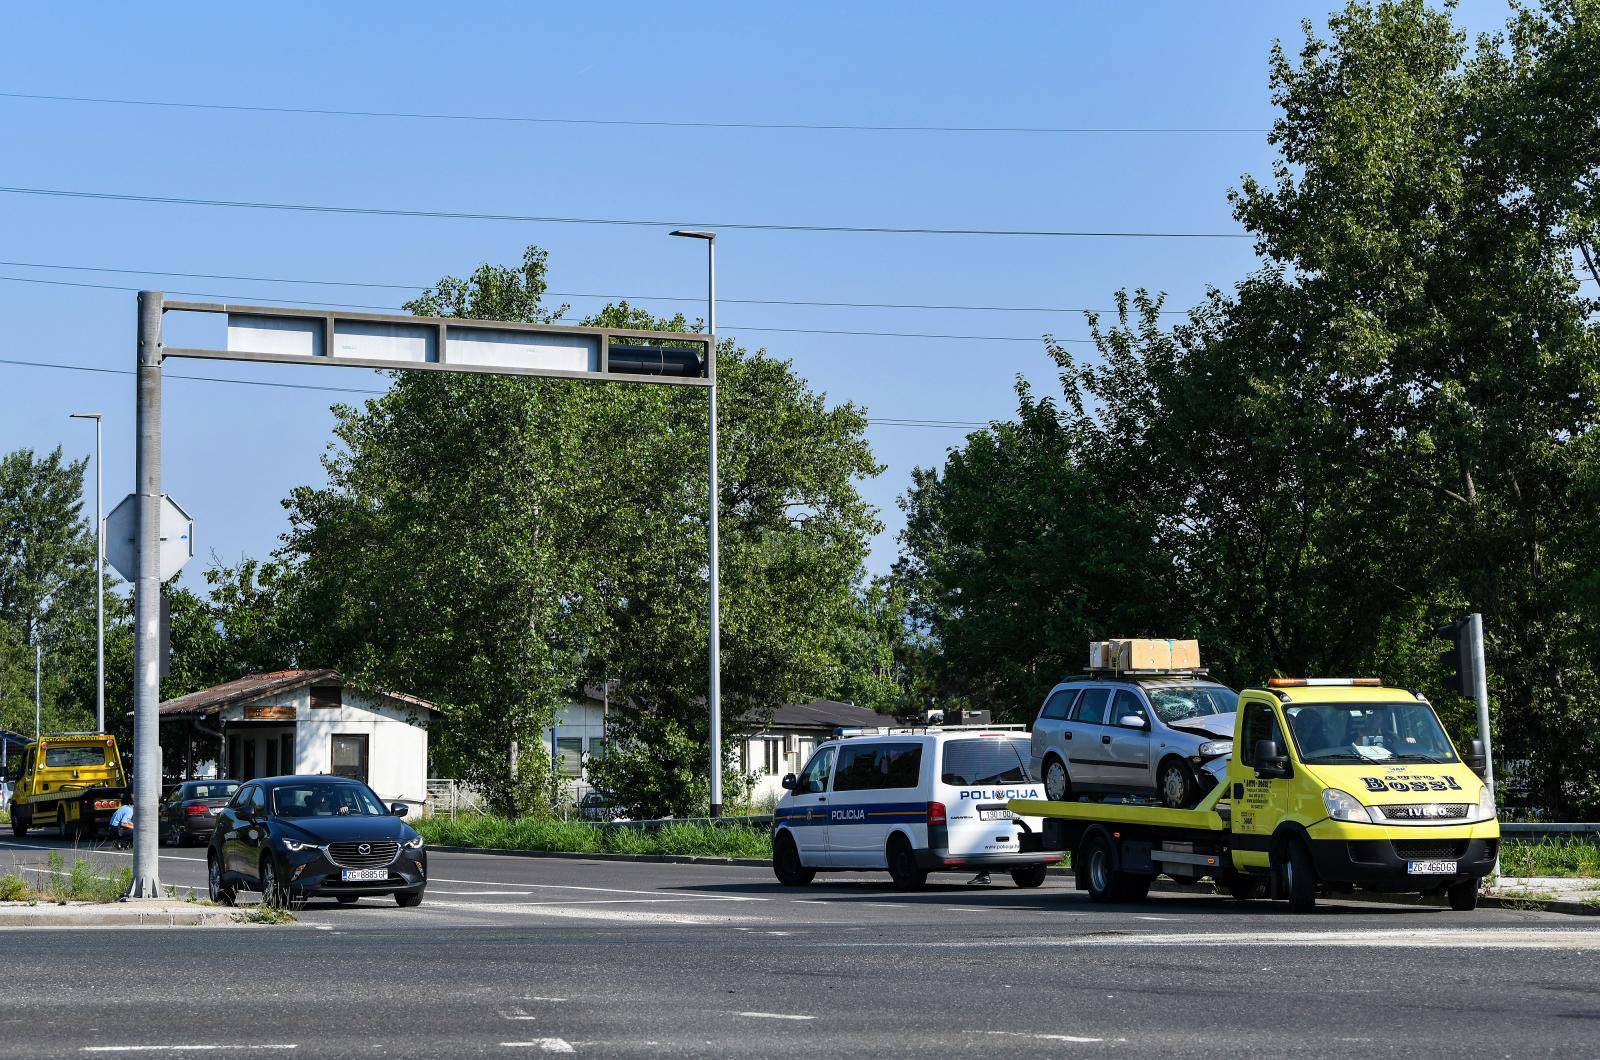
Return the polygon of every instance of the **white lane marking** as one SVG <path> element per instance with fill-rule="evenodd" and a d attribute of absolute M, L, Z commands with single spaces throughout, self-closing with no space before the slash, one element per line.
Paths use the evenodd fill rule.
<path fill-rule="evenodd" d="M 543 1052 L 556 1053 L 574 1053 L 575 1049 L 570 1043 L 561 1038 L 541 1038 L 528 1041 L 509 1041 L 500 1043 L 501 1047 L 522 1048 L 536 1048 Z"/>
<path fill-rule="evenodd" d="M 531 896 L 534 892 L 530 890 L 506 891 L 480 891 L 446 890 L 430 887 L 428 891 L 430 895 L 444 894 L 460 896 Z"/>
<path fill-rule="evenodd" d="M 298 1048 L 298 1044 L 290 1043 L 279 1044 L 267 1043 L 253 1044 L 180 1044 L 89 1046 L 82 1047 L 80 1051 L 91 1053 L 114 1052 L 158 1052 L 197 1051 L 292 1050 Z"/>
<path fill-rule="evenodd" d="M 1222 933 L 1165 933 L 1027 937 L 1006 939 L 1006 946 L 1051 947 L 1172 947 L 1176 946 L 1205 947 L 1351 946 L 1369 948 L 1415 948 L 1600 950 L 1600 928 L 1483 928 L 1479 929 L 1300 931 L 1265 932 L 1253 935 Z M 970 942 L 901 940 L 890 942 L 869 941 L 815 943 L 823 947 L 874 948 L 893 946 L 909 948 L 950 948 L 970 946 Z"/>
<path fill-rule="evenodd" d="M 1092 1037 L 1068 1035 L 1002 1031 L 991 1031 L 983 1032 L 989 1035 L 1022 1037 L 1031 1039 L 1075 1043 L 1100 1043 L 1106 1039 L 1098 1037 Z"/>
<path fill-rule="evenodd" d="M 0 850 L 11 849 L 26 849 L 64 852 L 70 850 L 79 855 L 94 854 L 103 854 L 130 858 L 134 857 L 131 851 L 124 851 L 111 848 L 50 846 L 22 843 L 12 841 L 0 843 Z M 172 860 L 204 863 L 205 859 L 168 854 L 157 854 L 161 860 Z"/>
<path fill-rule="evenodd" d="M 494 881 L 471 880 L 431 876 L 430 883 L 451 883 L 508 888 L 532 888 L 544 890 L 568 890 L 605 893 L 656 896 L 664 893 L 660 890 L 640 890 L 576 885 L 548 884 L 522 882 L 512 883 L 501 883 Z M 694 895 L 694 900 L 717 901 L 734 901 L 747 902 L 772 900 L 767 898 L 748 896 Z"/>
<path fill-rule="evenodd" d="M 604 920 L 616 922 L 649 923 L 694 926 L 722 926 L 755 919 L 741 916 L 640 911 L 586 906 L 581 908 L 570 905 L 554 905 L 516 902 L 512 903 L 470 903 L 445 901 L 430 903 L 433 908 L 442 908 L 490 914 L 513 912 L 533 916 L 545 916 L 557 918 Z"/>
<path fill-rule="evenodd" d="M 1146 916 L 1142 915 L 1135 918 L 1144 921 L 1167 922 L 1176 922 L 1179 918 L 1155 916 Z"/>
<path fill-rule="evenodd" d="M 565 1002 L 570 999 L 564 997 L 542 996 L 526 996 L 520 1000 L 544 1002 Z"/>
<path fill-rule="evenodd" d="M 741 1017 L 798 1021 L 806 1021 L 817 1019 L 815 1015 L 788 1014 L 754 1011 L 744 1011 L 735 1013 Z"/>

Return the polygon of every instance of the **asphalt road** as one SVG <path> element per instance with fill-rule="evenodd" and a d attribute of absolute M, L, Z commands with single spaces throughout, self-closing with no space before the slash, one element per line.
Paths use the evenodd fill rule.
<path fill-rule="evenodd" d="M 45 1057 L 245 1055 L 431 1057 L 557 1052 L 597 1055 L 937 1055 L 1030 1056 L 1306 1054 L 1316 1056 L 1600 1056 L 1600 920 L 1534 912 L 1448 910 L 1329 901 L 1315 916 L 1291 917 L 1281 904 L 1166 894 L 1132 906 L 1095 906 L 1058 876 L 1038 890 L 963 887 L 958 877 L 913 896 L 894 893 L 881 876 L 837 876 L 801 890 L 783 890 L 761 869 L 431 854 L 428 899 L 415 911 L 370 899 L 348 908 L 312 903 L 296 925 L 282 928 L 2 931 L 0 1027 L 14 1054 Z M 0 868 L 39 868 L 55 840 L 0 841 Z M 165 882 L 202 885 L 202 850 L 164 850 Z M 104 864 L 122 863 L 121 855 L 92 854 Z"/>

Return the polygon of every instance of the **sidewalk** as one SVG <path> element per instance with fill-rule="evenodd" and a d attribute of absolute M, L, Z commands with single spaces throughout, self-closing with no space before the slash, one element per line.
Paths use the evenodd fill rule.
<path fill-rule="evenodd" d="M 238 910 L 175 900 L 144 900 L 106 903 L 72 902 L 61 904 L 41 900 L 36 903 L 0 903 L 0 928 L 23 928 L 56 927 L 61 928 L 116 927 L 231 926 L 237 924 Z"/>
<path fill-rule="evenodd" d="M 1492 887 L 1486 887 L 1483 894 L 1506 898 L 1521 898 L 1581 903 L 1592 902 L 1596 904 L 1596 911 L 1600 913 L 1600 878 L 1586 877 L 1499 877 Z"/>

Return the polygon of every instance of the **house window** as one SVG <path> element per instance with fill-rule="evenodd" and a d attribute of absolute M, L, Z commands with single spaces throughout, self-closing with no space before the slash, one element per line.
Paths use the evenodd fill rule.
<path fill-rule="evenodd" d="M 342 686 L 334 685 L 311 686 L 310 693 L 310 706 L 314 709 L 334 709 L 342 706 Z"/>
<path fill-rule="evenodd" d="M 368 780 L 368 737 L 365 733 L 357 735 L 332 735 L 332 774 L 359 780 L 365 784 Z"/>
<path fill-rule="evenodd" d="M 783 738 L 766 738 L 762 740 L 764 756 L 763 761 L 764 772 L 769 775 L 775 775 L 782 772 L 784 763 L 783 753 L 784 743 Z"/>
<path fill-rule="evenodd" d="M 581 778 L 582 774 L 583 741 L 581 737 L 558 737 L 557 742 L 558 765 L 561 777 L 569 779 Z"/>

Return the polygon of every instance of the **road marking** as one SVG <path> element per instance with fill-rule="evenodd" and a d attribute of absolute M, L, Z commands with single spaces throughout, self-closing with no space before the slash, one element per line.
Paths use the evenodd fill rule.
<path fill-rule="evenodd" d="M 1098 1037 L 1092 1037 L 1068 1035 L 1002 1031 L 991 1030 L 984 1032 L 989 1035 L 1022 1037 L 1032 1039 L 1073 1043 L 1100 1043 L 1106 1039 Z"/>
<path fill-rule="evenodd" d="M 1600 950 L 1600 928 L 1483 928 L 1479 929 L 1299 931 L 1264 932 L 1257 934 L 1167 932 L 1139 934 L 1111 931 L 1093 934 L 1011 938 L 1005 944 L 1011 947 L 1209 947 L 1348 946 L 1368 948 L 1419 948 Z M 821 942 L 813 945 L 840 948 L 953 948 L 971 945 L 968 941 L 899 941 Z"/>
<path fill-rule="evenodd" d="M 500 1043 L 501 1047 L 524 1048 L 536 1048 L 543 1052 L 558 1053 L 574 1053 L 575 1049 L 570 1043 L 561 1038 L 541 1038 L 528 1041 L 509 1041 Z"/>
<path fill-rule="evenodd" d="M 1135 918 L 1144 921 L 1169 922 L 1176 922 L 1179 918 L 1155 916 L 1139 916 Z"/>
<path fill-rule="evenodd" d="M 787 1014 L 753 1011 L 743 1011 L 735 1014 L 743 1017 L 799 1021 L 807 1021 L 817 1019 L 815 1015 Z"/>
<path fill-rule="evenodd" d="M 507 891 L 472 891 L 446 890 L 430 887 L 428 894 L 444 894 L 460 896 L 531 896 L 534 892 L 529 890 Z"/>
<path fill-rule="evenodd" d="M 543 890 L 569 890 L 604 893 L 655 896 L 662 894 L 661 890 L 640 890 L 576 885 L 548 884 L 520 882 L 514 883 L 501 883 L 494 881 L 471 880 L 431 876 L 430 883 L 438 882 L 464 884 L 505 888 L 533 888 Z M 751 902 L 772 900 L 767 898 L 748 896 L 694 895 L 692 900 Z"/>
<path fill-rule="evenodd" d="M 542 996 L 526 996 L 520 1000 L 544 1002 L 565 1002 L 570 999 L 564 997 Z"/>
<path fill-rule="evenodd" d="M 280 1051 L 297 1049 L 298 1045 L 293 1043 L 277 1044 L 257 1044 L 177 1044 L 141 1045 L 85 1046 L 80 1051 L 91 1053 L 114 1052 L 159 1052 L 227 1050 L 232 1051 L 255 1050 L 259 1051 L 268 1050 Z"/>
<path fill-rule="evenodd" d="M 132 858 L 132 852 L 113 849 L 114 848 L 50 846 L 6 841 L 0 843 L 0 849 L 23 849 L 53 851 L 60 852 L 70 850 L 80 855 L 91 854 L 102 854 Z M 158 854 L 160 860 L 172 860 L 202 863 L 207 859 L 167 854 Z"/>
<path fill-rule="evenodd" d="M 752 921 L 756 918 L 733 916 L 641 911 L 587 906 L 537 904 L 533 903 L 469 903 L 447 902 L 431 902 L 432 907 L 493 914 L 512 912 L 557 918 L 604 920 L 620 922 L 667 924 L 683 926 L 725 926 L 735 922 Z"/>

